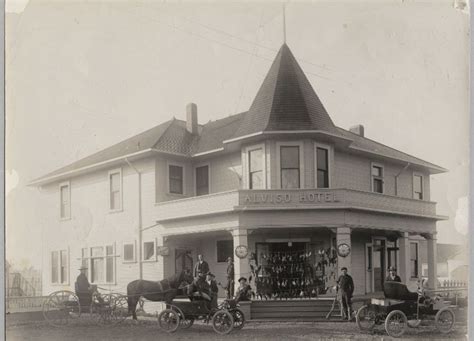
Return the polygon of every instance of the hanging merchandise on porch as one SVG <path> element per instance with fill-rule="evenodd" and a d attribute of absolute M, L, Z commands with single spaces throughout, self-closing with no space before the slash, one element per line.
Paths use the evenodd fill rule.
<path fill-rule="evenodd" d="M 301 298 L 312 298 L 322 294 L 329 293 L 336 282 L 337 264 L 337 251 L 333 247 L 325 249 L 323 248 L 292 251 L 280 251 L 270 252 L 268 247 L 264 245 L 260 245 L 257 255 L 253 254 L 251 258 L 255 258 L 255 265 L 250 267 L 255 279 L 257 299 L 278 299 Z"/>

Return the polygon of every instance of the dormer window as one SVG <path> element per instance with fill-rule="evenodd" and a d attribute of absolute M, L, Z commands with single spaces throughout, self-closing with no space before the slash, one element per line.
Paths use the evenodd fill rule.
<path fill-rule="evenodd" d="M 414 174 L 413 177 L 413 197 L 414 199 L 423 200 L 423 176 L 418 174 Z"/>
<path fill-rule="evenodd" d="M 264 187 L 263 179 L 264 175 L 263 168 L 263 151 L 260 147 L 259 149 L 250 150 L 248 153 L 249 171 L 249 189 L 263 189 Z"/>
<path fill-rule="evenodd" d="M 60 184 L 59 188 L 60 196 L 60 219 L 64 220 L 69 219 L 70 219 L 71 210 L 70 199 L 70 186 L 69 182 L 64 183 Z"/>
<path fill-rule="evenodd" d="M 183 182 L 183 174 L 184 176 L 183 168 L 182 166 L 174 165 L 169 165 L 169 193 L 174 194 L 184 194 L 183 187 L 184 189 Z"/>
<path fill-rule="evenodd" d="M 384 191 L 383 185 L 384 183 L 383 179 L 384 173 L 383 167 L 380 165 L 372 164 L 371 177 L 372 175 L 372 191 L 378 193 L 383 193 Z"/>
<path fill-rule="evenodd" d="M 122 208 L 122 174 L 121 169 L 117 169 L 109 172 L 109 207 L 110 211 L 120 211 Z"/>
<path fill-rule="evenodd" d="M 281 189 L 295 189 L 300 188 L 300 147 L 291 145 L 292 146 L 280 146 L 280 173 Z"/>

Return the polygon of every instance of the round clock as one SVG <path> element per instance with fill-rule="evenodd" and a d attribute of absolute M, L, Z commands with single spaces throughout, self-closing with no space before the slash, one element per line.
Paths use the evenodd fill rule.
<path fill-rule="evenodd" d="M 243 245 L 240 245 L 235 248 L 235 254 L 237 257 L 242 259 L 243 258 L 247 257 L 248 253 L 248 249 L 247 246 Z"/>
<path fill-rule="evenodd" d="M 345 243 L 342 243 L 338 245 L 337 249 L 339 256 L 344 257 L 348 256 L 350 253 L 351 249 L 349 245 Z"/>

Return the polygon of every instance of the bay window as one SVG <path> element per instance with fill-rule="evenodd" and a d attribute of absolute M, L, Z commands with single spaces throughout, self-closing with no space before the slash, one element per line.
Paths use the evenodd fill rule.
<path fill-rule="evenodd" d="M 300 147 L 291 145 L 287 146 L 282 145 L 280 148 L 280 187 L 283 189 L 296 189 L 301 187 L 300 179 Z"/>

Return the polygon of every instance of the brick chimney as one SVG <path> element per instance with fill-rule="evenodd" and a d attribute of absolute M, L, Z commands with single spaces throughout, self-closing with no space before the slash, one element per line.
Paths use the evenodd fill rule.
<path fill-rule="evenodd" d="M 187 131 L 194 135 L 198 135 L 198 122 L 197 109 L 197 105 L 193 103 L 189 103 L 186 107 L 186 127 Z"/>
<path fill-rule="evenodd" d="M 364 137 L 364 126 L 359 124 L 360 125 L 356 125 L 349 128 L 350 132 L 354 133 L 360 136 Z"/>

